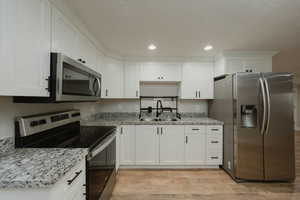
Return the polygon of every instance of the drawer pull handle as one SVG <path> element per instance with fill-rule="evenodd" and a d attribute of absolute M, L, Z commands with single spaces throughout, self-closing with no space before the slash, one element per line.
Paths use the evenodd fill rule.
<path fill-rule="evenodd" d="M 211 159 L 218 159 L 220 157 L 215 156 L 217 157 L 211 157 Z"/>
<path fill-rule="evenodd" d="M 210 129 L 213 131 L 219 131 L 219 129 Z"/>
<path fill-rule="evenodd" d="M 78 171 L 80 172 L 75 172 L 76 175 L 70 180 L 67 181 L 69 186 L 70 185 L 71 185 L 82 172 L 82 170 Z"/>
<path fill-rule="evenodd" d="M 211 141 L 212 144 L 216 144 L 220 142 L 218 141 Z"/>
<path fill-rule="evenodd" d="M 194 131 L 199 131 L 201 129 L 193 128 L 195 129 L 191 129 Z"/>

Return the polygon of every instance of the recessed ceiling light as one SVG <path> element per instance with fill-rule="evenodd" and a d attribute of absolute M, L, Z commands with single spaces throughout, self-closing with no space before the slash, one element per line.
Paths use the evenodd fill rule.
<path fill-rule="evenodd" d="M 157 48 L 154 44 L 150 44 L 148 47 L 149 50 L 156 50 Z"/>
<path fill-rule="evenodd" d="M 206 45 L 204 48 L 205 51 L 209 51 L 213 49 L 213 46 L 211 45 Z"/>

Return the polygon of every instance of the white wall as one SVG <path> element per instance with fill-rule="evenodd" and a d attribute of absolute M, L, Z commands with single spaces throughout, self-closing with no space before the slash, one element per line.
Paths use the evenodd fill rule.
<path fill-rule="evenodd" d="M 0 138 L 13 137 L 14 135 L 14 120 L 16 116 L 20 116 L 50 112 L 72 109 L 74 105 L 70 104 L 17 104 L 13 103 L 12 97 L 0 97 Z"/>

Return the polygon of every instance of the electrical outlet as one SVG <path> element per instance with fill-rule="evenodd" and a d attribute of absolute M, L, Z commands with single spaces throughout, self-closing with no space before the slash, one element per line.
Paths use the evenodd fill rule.
<path fill-rule="evenodd" d="M 231 162 L 229 160 L 227 164 L 228 165 L 228 169 L 231 169 Z"/>

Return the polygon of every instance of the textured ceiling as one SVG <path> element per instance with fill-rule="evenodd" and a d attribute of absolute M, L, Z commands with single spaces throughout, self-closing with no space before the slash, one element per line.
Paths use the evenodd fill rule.
<path fill-rule="evenodd" d="M 184 57 L 189 56 L 198 56 L 209 55 L 202 49 L 208 43 L 212 44 L 215 48 L 210 54 L 215 54 L 223 50 L 277 50 L 300 47 L 300 0 L 65 0 L 68 4 L 74 10 L 100 42 L 107 48 L 124 56 L 180 56 Z M 157 45 L 158 49 L 152 53 L 147 50 L 147 46 L 150 42 Z"/>

